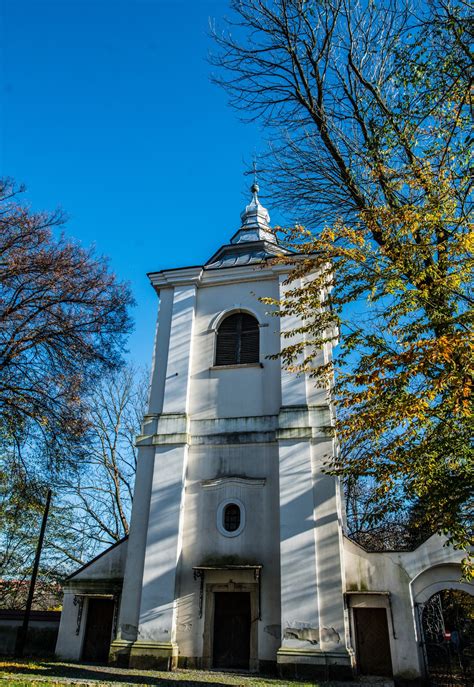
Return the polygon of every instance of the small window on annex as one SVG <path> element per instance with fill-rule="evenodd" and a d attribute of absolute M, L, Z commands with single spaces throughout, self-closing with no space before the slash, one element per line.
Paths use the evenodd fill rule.
<path fill-rule="evenodd" d="M 216 366 L 233 365 L 255 363 L 259 363 L 259 324 L 255 317 L 247 313 L 235 313 L 225 318 L 220 325 L 217 333 L 216 356 Z"/>

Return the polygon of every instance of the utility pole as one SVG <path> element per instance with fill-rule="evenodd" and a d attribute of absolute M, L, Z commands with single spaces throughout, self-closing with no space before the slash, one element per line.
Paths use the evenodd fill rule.
<path fill-rule="evenodd" d="M 23 656 L 27 635 L 32 603 L 41 554 L 47 521 L 52 493 L 49 488 L 47 495 L 43 516 L 40 533 L 37 545 L 33 569 L 31 577 L 29 591 L 22 625 L 18 630 L 15 647 L 15 657 L 20 658 Z"/>

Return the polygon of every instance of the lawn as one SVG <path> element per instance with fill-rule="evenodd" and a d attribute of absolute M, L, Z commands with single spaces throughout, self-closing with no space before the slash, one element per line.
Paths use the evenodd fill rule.
<path fill-rule="evenodd" d="M 158 687 L 204 687 L 210 684 L 219 687 L 288 687 L 318 687 L 317 683 L 284 681 L 260 676 L 240 675 L 233 673 L 223 673 L 211 671 L 179 670 L 172 673 L 167 672 L 127 669 L 118 668 L 104 665 L 92 665 L 76 664 L 54 661 L 13 660 L 0 660 L 0 685 L 5 684 L 11 687 L 61 687 L 65 685 L 104 687 L 117 687 L 131 685 L 146 687 L 152 685 Z"/>

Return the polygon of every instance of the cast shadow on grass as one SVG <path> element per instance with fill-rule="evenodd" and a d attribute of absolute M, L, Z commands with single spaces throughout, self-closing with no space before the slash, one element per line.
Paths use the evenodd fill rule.
<path fill-rule="evenodd" d="M 64 664 L 52 662 L 7 661 L 0 661 L 0 673 L 9 674 L 12 678 L 19 679 L 23 676 L 35 677 L 38 681 L 45 680 L 51 680 L 72 679 L 76 681 L 97 681 L 99 685 L 103 682 L 108 683 L 120 683 L 146 685 L 152 685 L 156 687 L 206 687 L 210 684 L 216 687 L 229 687 L 229 683 L 194 680 L 188 680 L 185 676 L 171 673 L 169 678 L 154 676 L 150 672 L 132 675 L 127 671 L 120 672 L 99 664 L 88 665 L 80 664 Z"/>

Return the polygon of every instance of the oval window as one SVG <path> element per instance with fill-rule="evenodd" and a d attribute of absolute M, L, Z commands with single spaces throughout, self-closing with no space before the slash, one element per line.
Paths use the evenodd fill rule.
<path fill-rule="evenodd" d="M 235 537 L 241 534 L 245 527 L 246 521 L 245 505 L 237 497 L 232 497 L 221 501 L 216 512 L 216 524 L 218 532 L 226 537 Z"/>
<path fill-rule="evenodd" d="M 224 508 L 223 517 L 223 523 L 224 529 L 228 532 L 234 532 L 238 530 L 240 526 L 241 522 L 241 514 L 240 507 L 234 503 L 230 503 Z"/>

